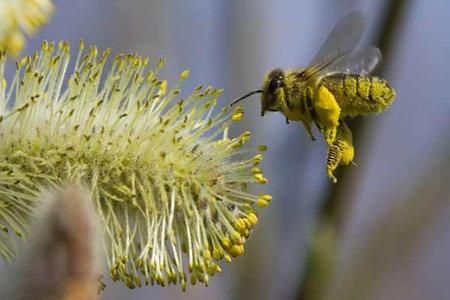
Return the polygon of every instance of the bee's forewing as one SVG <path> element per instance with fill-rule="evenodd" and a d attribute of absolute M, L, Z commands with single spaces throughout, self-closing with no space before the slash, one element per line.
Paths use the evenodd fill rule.
<path fill-rule="evenodd" d="M 303 78 L 313 83 L 318 83 L 325 76 L 335 73 L 351 73 L 365 75 L 373 71 L 381 59 L 381 53 L 377 47 L 371 47 L 356 51 L 354 51 L 364 32 L 365 28 L 364 16 L 362 12 L 357 11 L 349 14 L 342 18 L 335 26 L 320 49 L 318 53 L 309 66 L 299 72 Z"/>
<path fill-rule="evenodd" d="M 329 35 L 312 61 L 310 65 L 315 66 L 324 64 L 335 60 L 342 56 L 350 54 L 360 41 L 366 27 L 363 13 L 359 11 L 355 11 L 346 15 L 337 23 L 332 31 Z"/>

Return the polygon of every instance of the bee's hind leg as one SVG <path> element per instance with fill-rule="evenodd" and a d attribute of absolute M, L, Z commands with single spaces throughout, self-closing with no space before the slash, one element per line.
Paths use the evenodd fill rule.
<path fill-rule="evenodd" d="M 331 146 L 333 143 L 336 137 L 339 125 L 340 114 L 341 110 L 334 96 L 325 86 L 321 86 L 317 91 L 314 103 L 314 107 L 317 118 L 322 126 L 322 130 L 321 131 L 328 145 Z"/>
<path fill-rule="evenodd" d="M 333 142 L 329 147 L 327 157 L 327 162 L 326 167 L 328 176 L 334 184 L 337 180 L 333 173 L 339 165 L 348 165 L 353 162 L 354 154 L 354 149 L 352 139 L 352 134 L 348 126 L 342 121 L 341 121 L 337 130 L 336 138 Z"/>
<path fill-rule="evenodd" d="M 328 149 L 326 165 L 327 174 L 330 179 L 333 183 L 337 183 L 337 179 L 333 174 L 335 170 L 336 170 L 340 163 L 342 154 L 339 145 L 338 141 L 335 141 Z"/>

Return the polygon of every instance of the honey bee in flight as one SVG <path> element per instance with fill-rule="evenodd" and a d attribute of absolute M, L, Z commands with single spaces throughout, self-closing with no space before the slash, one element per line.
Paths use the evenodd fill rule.
<path fill-rule="evenodd" d="M 261 113 L 263 117 L 266 111 L 280 111 L 286 118 L 286 122 L 293 121 L 298 121 L 302 122 L 311 139 L 315 140 L 312 130 L 314 124 L 322 135 L 328 147 L 326 166 L 328 176 L 334 182 L 338 182 L 333 173 L 339 165 L 347 165 L 353 162 L 354 150 L 351 131 L 344 121 L 346 117 L 362 116 L 380 113 L 393 103 L 395 96 L 395 92 L 385 80 L 370 75 L 381 60 L 381 51 L 375 47 L 356 49 L 365 29 L 364 18 L 362 12 L 352 12 L 341 19 L 336 25 L 308 67 L 299 69 L 285 70 L 278 68 L 271 71 L 264 77 L 261 89 L 253 91 L 233 101 L 231 106 L 254 94 L 261 93 Z"/>

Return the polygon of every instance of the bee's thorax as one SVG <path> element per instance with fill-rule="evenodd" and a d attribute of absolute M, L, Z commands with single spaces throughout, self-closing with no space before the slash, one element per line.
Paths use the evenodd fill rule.
<path fill-rule="evenodd" d="M 308 120 L 306 105 L 308 101 L 308 99 L 311 95 L 310 90 L 307 85 L 303 80 L 299 80 L 295 72 L 286 72 L 285 80 L 284 95 L 280 102 L 280 111 L 290 120 Z"/>

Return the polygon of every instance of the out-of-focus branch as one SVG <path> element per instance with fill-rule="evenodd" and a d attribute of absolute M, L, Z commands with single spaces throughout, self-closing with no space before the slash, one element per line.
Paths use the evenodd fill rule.
<path fill-rule="evenodd" d="M 99 270 L 97 245 L 98 241 L 94 212 L 88 193 L 73 185 L 69 185 L 54 191 L 44 197 L 42 212 L 37 217 L 35 229 L 31 242 L 24 254 L 21 261 L 17 262 L 15 273 L 9 276 L 7 284 L 12 286 L 8 286 L 0 292 L 1 299 L 23 300 L 27 299 L 44 300 L 55 300 L 59 299 L 70 300 L 92 300 L 97 298 Z"/>
<path fill-rule="evenodd" d="M 331 187 L 331 192 L 327 196 L 317 218 L 317 224 L 312 236 L 309 254 L 307 258 L 305 273 L 302 279 L 297 299 L 302 300 L 312 300 L 321 299 L 325 288 L 328 284 L 334 267 L 334 260 L 337 250 L 338 242 L 344 218 L 348 215 L 351 205 L 352 196 L 351 190 L 355 185 L 358 180 L 355 168 L 348 167 L 346 168 L 341 168 L 338 173 L 339 182 Z M 380 23 L 380 29 L 374 40 L 374 44 L 379 47 L 384 56 L 384 60 L 379 72 L 384 73 L 391 60 L 393 43 L 404 15 L 407 10 L 407 5 L 410 1 L 386 1 L 387 5 L 382 14 L 385 18 Z M 352 130 L 355 141 L 362 140 L 362 134 L 368 130 L 367 120 L 355 120 L 352 125 Z"/>

